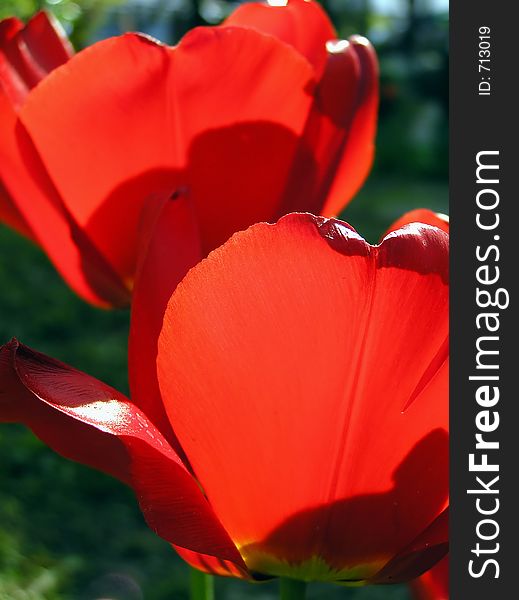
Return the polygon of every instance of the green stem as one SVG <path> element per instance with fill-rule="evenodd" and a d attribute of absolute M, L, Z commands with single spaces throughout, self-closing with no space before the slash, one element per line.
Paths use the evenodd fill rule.
<path fill-rule="evenodd" d="M 214 589 L 214 579 L 212 576 L 191 567 L 190 572 L 190 596 L 191 600 L 214 600 L 215 596 Z"/>
<path fill-rule="evenodd" d="M 280 578 L 280 600 L 304 600 L 305 596 L 306 587 L 306 583 L 302 581 L 285 578 Z"/>

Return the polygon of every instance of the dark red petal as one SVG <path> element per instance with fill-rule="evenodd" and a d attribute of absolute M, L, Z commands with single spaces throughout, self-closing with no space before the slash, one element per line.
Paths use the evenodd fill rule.
<path fill-rule="evenodd" d="M 74 52 L 60 25 L 52 16 L 40 11 L 24 27 L 18 20 L 8 19 L 0 23 L 0 86 L 7 95 L 15 108 L 20 108 L 30 90 L 53 70 L 69 60 Z"/>
<path fill-rule="evenodd" d="M 395 583 L 412 580 L 420 575 L 444 558 L 448 551 L 448 507 L 440 515 L 405 548 L 389 561 L 376 575 L 371 578 L 371 583 Z"/>
<path fill-rule="evenodd" d="M 308 59 L 315 69 L 317 78 L 321 75 L 326 63 L 327 55 L 325 47 L 326 41 L 336 38 L 336 33 L 332 23 L 317 1 L 309 0 L 287 0 L 283 6 L 273 2 L 260 3 L 254 2 L 242 4 L 224 22 L 223 26 L 237 26 L 251 28 L 271 35 L 294 47 L 300 53 Z"/>
<path fill-rule="evenodd" d="M 10 171 L 10 167 L 5 156 L 12 144 L 12 139 L 14 132 L 14 124 L 16 121 L 16 116 L 12 107 L 1 87 L 0 88 L 0 195 L 0 223 L 5 223 L 27 237 L 34 239 L 29 225 L 14 203 L 8 190 L 5 184 L 2 180 L 5 176 L 5 173 Z M 7 36 L 8 30 L 8 26 L 15 28 L 17 20 L 13 19 L 9 19 L 0 22 L 0 42 L 3 36 Z M 1 54 L 0 56 L 0 69 L 1 67 Z"/>
<path fill-rule="evenodd" d="M 411 582 L 412 596 L 414 600 L 449 600 L 449 558 L 447 556 L 430 570 L 425 573 L 419 578 Z"/>
<path fill-rule="evenodd" d="M 145 415 L 116 390 L 81 372 L 12 341 L 0 349 L 0 421 L 17 421 L 28 425 L 39 438 L 65 457 L 81 462 L 118 478 L 133 488 L 149 526 L 168 541 L 197 552 L 205 553 L 242 564 L 239 554 L 204 497 L 197 483 L 162 436 Z"/>
<path fill-rule="evenodd" d="M 205 251 L 225 241 L 233 232 L 256 222 L 274 217 L 287 173 L 311 100 L 308 90 L 313 71 L 306 61 L 291 48 L 269 36 L 241 28 L 198 28 L 190 32 L 175 49 L 160 45 L 141 36 L 129 35 L 100 42 L 75 56 L 32 91 L 20 114 L 68 210 L 124 281 L 132 280 L 135 271 L 137 226 L 143 203 L 150 197 L 168 197 L 175 189 L 187 187 L 194 203 Z"/>
<path fill-rule="evenodd" d="M 42 247 L 65 280 L 82 297 L 93 304 L 123 306 L 129 302 L 129 292 L 67 210 L 48 175 L 23 126 L 18 122 L 7 98 L 0 89 L 0 179 L 6 198 L 0 201 L 0 217 L 31 237 Z"/>
<path fill-rule="evenodd" d="M 314 100 L 298 148 L 298 154 L 291 170 L 278 216 L 291 212 L 303 210 L 317 214 L 321 212 L 331 186 L 337 174 L 338 165 L 345 150 L 348 134 L 357 105 L 361 75 L 360 62 L 352 45 L 346 41 L 338 41 L 328 45 L 328 58 L 325 70 L 314 93 Z M 350 199 L 345 197 L 344 204 Z"/>
<path fill-rule="evenodd" d="M 30 52 L 34 65 L 45 75 L 51 72 L 52 70 L 68 61 L 74 53 L 73 49 L 62 27 L 53 16 L 42 11 L 36 14 L 27 24 L 22 33 L 23 40 L 28 51 Z"/>
<path fill-rule="evenodd" d="M 302 210 L 330 215 L 339 213 L 358 190 L 368 174 L 373 158 L 378 102 L 378 68 L 375 52 L 367 40 L 354 35 L 349 41 L 343 40 L 330 41 L 327 45 L 328 57 L 325 69 L 314 94 L 314 101 L 299 146 L 299 154 L 290 175 L 279 215 L 293 211 Z"/>
<path fill-rule="evenodd" d="M 351 116 L 351 121 L 345 137 L 343 152 L 336 166 L 337 170 L 329 190 L 326 201 L 322 210 L 322 214 L 329 215 L 337 215 L 357 192 L 368 175 L 374 157 L 379 95 L 378 72 L 378 63 L 375 51 L 367 39 L 360 36 L 352 36 L 349 41 L 358 58 L 360 66 L 360 78 L 357 90 L 356 108 Z M 329 85 L 330 93 L 333 98 L 333 85 Z"/>
<path fill-rule="evenodd" d="M 174 436 L 161 399 L 156 370 L 157 344 L 167 303 L 174 289 L 189 269 L 202 259 L 198 228 L 192 205 L 185 191 L 178 190 L 173 197 L 164 201 L 158 198 L 147 204 L 146 208 L 141 255 L 143 257 L 138 269 L 132 300 L 131 325 L 129 339 L 129 372 L 131 396 L 133 401 L 147 416 L 168 440 L 183 458 L 183 453 Z"/>
<path fill-rule="evenodd" d="M 10 17 L 0 21 L 0 50 L 3 46 L 3 45 L 13 38 L 16 33 L 22 29 L 24 25 L 22 21 L 15 17 Z"/>
<path fill-rule="evenodd" d="M 23 28 L 23 22 L 16 18 L 8 18 L 0 21 L 0 92 L 6 95 L 13 107 L 19 107 L 25 98 L 28 90 L 27 86 L 6 55 L 6 49 L 17 43 L 13 42 L 17 35 Z"/>
<path fill-rule="evenodd" d="M 250 580 L 253 578 L 244 565 L 240 567 L 236 563 L 205 554 L 197 553 L 177 546 L 173 546 L 182 559 L 191 566 L 199 570 L 212 575 L 231 577 Z"/>
<path fill-rule="evenodd" d="M 169 301 L 159 342 L 158 377 L 166 409 L 176 434 L 209 499 L 252 571 L 270 574 L 290 574 L 290 568 L 317 555 L 331 568 L 327 578 L 367 579 L 412 542 L 443 511 L 447 503 L 448 467 L 447 337 L 448 333 L 448 235 L 429 226 L 410 226 L 387 237 L 379 248 L 370 246 L 346 224 L 307 215 L 290 215 L 274 225 L 259 224 L 237 235 L 188 272 Z"/>
<path fill-rule="evenodd" d="M 401 228 L 410 223 L 422 223 L 437 227 L 449 234 L 449 216 L 440 213 L 436 213 L 428 209 L 416 209 L 408 212 L 403 215 L 390 226 L 385 235 L 386 235 L 393 231 Z"/>

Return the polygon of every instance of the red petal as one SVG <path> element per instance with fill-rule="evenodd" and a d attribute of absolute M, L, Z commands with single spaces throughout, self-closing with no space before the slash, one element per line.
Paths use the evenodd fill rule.
<path fill-rule="evenodd" d="M 371 583 L 396 583 L 413 579 L 443 559 L 448 551 L 448 509 L 446 508 L 413 542 L 403 549 L 370 580 Z"/>
<path fill-rule="evenodd" d="M 416 600 L 449 600 L 449 559 L 446 557 L 434 567 L 425 573 L 418 579 L 411 583 L 412 596 Z"/>
<path fill-rule="evenodd" d="M 129 299 L 128 291 L 114 272 L 65 208 L 61 199 L 43 166 L 23 126 L 18 122 L 7 97 L 0 91 L 0 177 L 6 198 L 0 200 L 0 218 L 11 224 L 34 239 L 45 251 L 57 269 L 72 288 L 87 301 L 102 305 L 126 305 Z"/>
<path fill-rule="evenodd" d="M 379 570 L 388 560 L 411 543 L 446 506 L 448 488 L 447 447 L 448 411 L 445 358 L 448 329 L 448 237 L 441 231 L 425 226 L 412 226 L 388 236 L 380 247 L 371 247 L 345 224 L 305 215 L 290 215 L 273 226 L 259 224 L 237 235 L 190 271 L 170 299 L 159 344 L 158 374 L 165 405 L 176 434 L 214 509 L 237 544 L 251 570 L 271 574 L 289 574 L 293 565 L 320 556 L 336 572 L 311 577 L 365 579 Z"/>
<path fill-rule="evenodd" d="M 48 77 L 31 93 L 20 114 L 67 208 L 125 282 L 134 276 L 137 225 L 142 205 L 149 196 L 168 197 L 176 188 L 189 188 L 199 221 L 205 250 L 225 241 L 234 231 L 275 215 L 287 171 L 310 104 L 308 88 L 312 75 L 310 66 L 293 49 L 268 36 L 240 28 L 198 28 L 189 33 L 177 48 L 167 48 L 140 36 L 130 35 L 101 42 L 83 51 Z"/>
<path fill-rule="evenodd" d="M 360 36 L 352 36 L 349 41 L 358 58 L 360 66 L 360 79 L 357 90 L 356 107 L 345 136 L 343 151 L 336 165 L 336 171 L 327 196 L 322 213 L 326 215 L 337 215 L 357 192 L 369 173 L 374 157 L 378 107 L 379 88 L 378 83 L 378 63 L 375 51 L 368 40 Z M 333 98 L 334 88 L 333 81 L 329 87 L 330 93 Z M 334 86 L 340 90 L 341 84 L 338 80 Z"/>
<path fill-rule="evenodd" d="M 449 217 L 443 214 L 434 212 L 428 209 L 416 209 L 408 212 L 394 222 L 387 231 L 385 235 L 389 234 L 391 232 L 401 228 L 410 223 L 422 223 L 437 227 L 449 234 Z"/>
<path fill-rule="evenodd" d="M 10 17 L 0 21 L 0 48 L 15 36 L 24 26 L 22 21 L 15 17 Z"/>
<path fill-rule="evenodd" d="M 30 427 L 38 437 L 62 455 L 108 473 L 128 484 L 134 489 L 149 526 L 168 541 L 197 552 L 202 552 L 242 564 L 239 554 L 208 504 L 195 480 L 188 472 L 176 454 L 144 414 L 114 389 L 87 375 L 13 341 L 0 349 L 0 421 L 19 421 Z"/>
<path fill-rule="evenodd" d="M 138 270 L 132 301 L 131 325 L 129 340 L 129 371 L 131 395 L 133 401 L 148 417 L 174 447 L 183 458 L 183 453 L 174 436 L 163 406 L 158 385 L 156 370 L 157 344 L 167 303 L 174 289 L 189 269 L 202 259 L 198 229 L 192 205 L 185 193 L 179 191 L 174 198 L 164 201 L 159 199 L 146 205 L 146 216 L 147 220 L 146 231 L 142 234 L 148 239 L 143 242 L 141 254 L 144 258 Z"/>
<path fill-rule="evenodd" d="M 66 62 L 73 55 L 73 49 L 57 21 L 51 16 L 39 11 L 24 27 L 21 22 L 15 19 L 10 19 L 0 22 L 0 85 L 15 107 L 20 108 L 30 90 L 49 73 L 57 67 Z"/>
<path fill-rule="evenodd" d="M 60 198 L 49 179 L 23 129 L 16 120 L 15 110 L 22 105 L 30 89 L 51 71 L 68 60 L 73 51 L 58 23 L 44 12 L 40 12 L 29 21 L 26 26 L 16 19 L 6 19 L 0 23 L 0 173 L 2 180 L 0 184 L 0 219 L 41 245 L 67 281 L 84 299 L 97 304 L 126 304 L 128 297 L 126 289 L 93 247 L 64 208 Z"/>
<path fill-rule="evenodd" d="M 278 216 L 300 210 L 304 210 L 318 214 L 322 210 L 331 185 L 338 172 L 338 165 L 344 152 L 348 133 L 357 105 L 359 85 L 361 76 L 360 62 L 352 45 L 344 41 L 327 46 L 334 49 L 329 54 L 324 73 L 316 89 L 313 102 L 298 149 L 298 153 L 286 185 L 283 201 Z M 343 197 L 344 205 L 350 197 Z"/>
<path fill-rule="evenodd" d="M 325 70 L 315 92 L 315 99 L 299 147 L 299 153 L 286 188 L 283 204 L 279 214 L 303 209 L 313 213 L 338 214 L 350 200 L 364 181 L 370 169 L 373 157 L 378 101 L 378 70 L 375 52 L 367 40 L 358 36 L 353 36 L 350 41 L 338 40 L 327 44 L 328 58 Z"/>
<path fill-rule="evenodd" d="M 287 0 L 286 5 L 282 6 L 255 2 L 242 4 L 224 21 L 224 26 L 235 26 L 251 28 L 271 35 L 294 47 L 300 53 L 312 64 L 319 79 L 324 68 L 327 57 L 325 45 L 327 41 L 336 38 L 336 32 L 330 20 L 318 2 L 310 0 Z"/>
<path fill-rule="evenodd" d="M 16 50 L 17 46 L 16 42 L 17 34 L 23 29 L 24 25 L 19 19 L 13 18 L 8 18 L 0 22 L 0 92 L 6 95 L 13 107 L 20 107 L 28 92 L 28 87 L 22 76 L 18 73 L 11 57 L 8 57 L 7 52 L 12 46 Z"/>
<path fill-rule="evenodd" d="M 73 49 L 64 31 L 56 19 L 51 15 L 44 12 L 39 12 L 28 22 L 23 31 L 22 36 L 25 46 L 30 53 L 34 64 L 34 68 L 39 69 L 45 76 L 57 67 L 69 60 L 74 53 Z"/>
<path fill-rule="evenodd" d="M 5 155 L 13 145 L 14 129 L 14 125 L 16 121 L 16 115 L 5 94 L 0 86 L 0 176 L 0 222 L 5 223 L 30 239 L 34 239 L 29 225 L 14 203 L 4 182 L 5 174 L 11 172 L 11 168 Z M 7 36 L 9 24 L 14 29 L 18 21 L 14 19 L 9 19 L 0 22 L 0 42 L 2 42 L 4 36 Z M 14 181 L 18 182 L 20 178 L 16 177 Z M 0 56 L 0 69 L 1 67 L 1 54 Z"/>
<path fill-rule="evenodd" d="M 194 568 L 209 574 L 214 575 L 239 578 L 249 580 L 253 578 L 249 572 L 243 567 L 239 567 L 236 563 L 205 554 L 197 553 L 177 546 L 173 546 L 182 559 Z"/>

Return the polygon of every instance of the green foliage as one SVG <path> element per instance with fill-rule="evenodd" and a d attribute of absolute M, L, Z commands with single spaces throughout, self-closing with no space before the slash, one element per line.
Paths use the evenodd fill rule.
<path fill-rule="evenodd" d="M 29 18 L 38 10 L 47 10 L 52 12 L 65 21 L 73 22 L 77 19 L 84 13 L 88 15 L 93 11 L 105 10 L 110 6 L 123 0 L 2 0 L 0 7 L 0 18 L 4 18 L 10 16 L 15 16 L 25 20 Z"/>
<path fill-rule="evenodd" d="M 376 157 L 373 173 L 354 199 L 341 214 L 341 218 L 353 225 L 358 232 L 372 244 L 378 243 L 380 237 L 394 221 L 407 211 L 417 208 L 428 208 L 436 212 L 448 213 L 448 186 L 445 180 L 427 179 L 422 179 L 415 177 L 405 177 L 401 175 L 387 176 L 380 167 L 380 159 Z"/>
<path fill-rule="evenodd" d="M 3 0 L 0 6 L 0 19 L 12 16 L 15 16 L 22 19 L 28 19 L 35 11 L 39 9 L 42 3 L 37 0 Z"/>
<path fill-rule="evenodd" d="M 0 19 L 14 16 L 26 21 L 39 10 L 45 10 L 54 14 L 65 28 L 76 48 L 84 47 L 87 43 L 89 38 L 100 24 L 105 16 L 108 8 L 124 0 L 2 0 L 0 4 Z"/>

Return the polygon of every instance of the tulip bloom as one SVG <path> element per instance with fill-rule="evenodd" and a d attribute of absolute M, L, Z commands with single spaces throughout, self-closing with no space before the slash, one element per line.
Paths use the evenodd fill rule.
<path fill-rule="evenodd" d="M 0 420 L 24 422 L 45 442 L 63 455 L 112 474 L 133 487 L 148 524 L 194 566 L 207 572 L 252 579 L 277 576 L 351 584 L 396 582 L 415 578 L 444 556 L 447 548 L 448 452 L 448 235 L 436 227 L 414 223 L 390 233 L 377 247 L 367 243 L 345 222 L 304 214 L 289 214 L 274 225 L 258 224 L 237 234 L 189 271 L 170 298 L 158 344 L 157 367 L 161 408 L 174 432 L 174 438 L 151 416 L 156 407 L 141 408 L 99 381 L 12 341 L 0 352 Z M 135 359 L 129 369 L 140 368 Z"/>
<path fill-rule="evenodd" d="M 366 176 L 372 160 L 378 95 L 377 66 L 374 51 L 364 37 L 337 41 L 333 26 L 317 2 L 292 0 L 285 6 L 248 4 L 241 7 L 221 26 L 192 29 L 176 47 L 168 47 L 140 34 L 129 34 L 102 41 L 71 57 L 63 44 L 62 52 L 45 62 L 39 51 L 64 41 L 47 23 L 42 31 L 31 21 L 24 30 L 16 20 L 3 21 L 0 29 L 0 217 L 40 243 L 69 285 L 86 300 L 100 305 L 121 305 L 128 302 L 140 260 L 164 204 L 175 198 L 179 213 L 171 234 L 183 238 L 179 256 L 172 259 L 178 282 L 188 269 L 239 230 L 259 221 L 274 221 L 287 212 L 299 210 L 329 215 L 337 213 L 351 198 Z M 30 57 L 25 61 L 25 40 L 30 41 Z M 32 78 L 24 77 L 28 60 Z M 35 17 L 44 24 L 45 15 Z"/>

